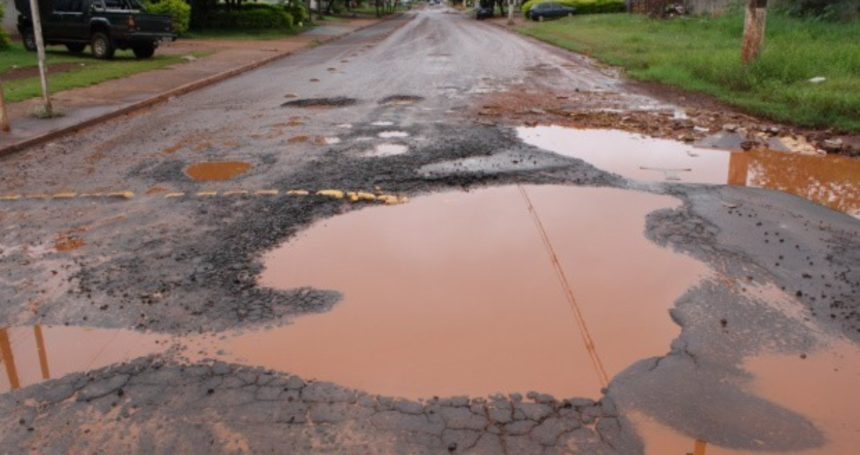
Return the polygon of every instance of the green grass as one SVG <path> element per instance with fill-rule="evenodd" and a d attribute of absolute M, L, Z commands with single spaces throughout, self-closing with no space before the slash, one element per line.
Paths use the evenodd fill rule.
<path fill-rule="evenodd" d="M 827 127 L 856 132 L 860 131 L 860 21 L 841 23 L 807 21 L 771 13 L 767 20 L 765 47 L 759 59 L 747 68 L 739 60 L 744 17 L 740 14 L 730 14 L 720 17 L 687 17 L 670 20 L 657 20 L 638 15 L 608 14 L 576 17 L 519 27 L 520 32 L 568 49 L 593 56 L 607 63 L 623 67 L 633 79 L 660 82 L 682 88 L 706 93 L 746 111 L 779 121 L 814 127 Z M 825 83 L 813 84 L 807 81 L 816 76 L 827 77 Z"/>
<path fill-rule="evenodd" d="M 160 68 L 185 61 L 179 56 L 158 55 L 158 50 L 153 58 L 140 60 L 136 59 L 131 51 L 117 51 L 115 59 L 109 61 L 96 59 L 88 53 L 73 55 L 61 47 L 51 47 L 46 52 L 47 65 L 70 62 L 80 65 L 63 73 L 49 74 L 49 86 L 52 93 L 75 88 L 93 85 L 107 80 L 121 78 L 136 73 Z M 15 102 L 41 96 L 40 80 L 38 76 L 21 79 L 2 81 L 7 102 Z M 26 51 L 20 43 L 13 43 L 8 50 L 0 51 L 0 81 L 5 73 L 15 66 L 19 68 L 37 67 L 36 54 Z M 206 53 L 192 53 L 198 57 Z"/>

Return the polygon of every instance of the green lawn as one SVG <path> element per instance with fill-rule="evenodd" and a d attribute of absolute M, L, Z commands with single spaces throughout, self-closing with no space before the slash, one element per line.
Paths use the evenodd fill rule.
<path fill-rule="evenodd" d="M 159 55 L 158 50 L 153 58 L 137 60 L 131 51 L 117 51 L 116 56 L 113 60 L 97 60 L 88 53 L 74 55 L 66 51 L 64 47 L 51 46 L 46 50 L 47 65 L 70 62 L 79 65 L 73 69 L 49 75 L 50 91 L 54 93 L 65 90 L 92 85 L 108 80 L 124 77 L 136 73 L 159 68 L 185 61 L 180 56 L 171 56 Z M 0 51 L 0 75 L 7 102 L 15 102 L 41 96 L 40 80 L 38 76 L 12 80 L 4 80 L 4 74 L 16 68 L 37 67 L 36 54 L 26 51 L 20 43 L 13 43 L 9 49 Z M 199 58 L 206 53 L 192 53 Z"/>
<path fill-rule="evenodd" d="M 520 32 L 577 52 L 588 54 L 610 64 L 624 67 L 632 78 L 660 82 L 686 89 L 704 92 L 746 111 L 781 121 L 807 126 L 829 127 L 856 132 L 860 131 L 860 21 L 833 23 L 801 20 L 771 13 L 767 20 L 765 47 L 760 59 L 748 67 L 741 65 L 740 57 L 743 17 L 740 12 L 716 18 L 704 17 L 687 17 L 670 20 L 657 20 L 638 15 L 616 14 L 581 16 L 519 27 Z M 828 79 L 823 83 L 813 84 L 808 80 L 820 76 Z"/>

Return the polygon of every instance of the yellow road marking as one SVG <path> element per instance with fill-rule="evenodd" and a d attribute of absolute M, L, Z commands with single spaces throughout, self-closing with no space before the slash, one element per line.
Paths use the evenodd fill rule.
<path fill-rule="evenodd" d="M 61 193 L 57 193 L 53 195 L 54 200 L 55 199 L 71 199 L 76 197 L 78 193 L 70 192 L 65 192 Z"/>
<path fill-rule="evenodd" d="M 352 203 L 363 202 L 379 202 L 389 205 L 402 204 L 409 201 L 408 197 L 389 194 L 383 194 L 379 188 L 375 188 L 376 194 L 370 192 L 356 191 L 346 191 L 334 189 L 327 189 L 314 192 L 298 189 L 285 190 L 282 194 L 290 196 L 306 196 L 313 195 L 331 198 L 340 200 L 345 198 Z M 104 193 L 88 193 L 62 192 L 51 194 L 42 194 L 20 195 L 12 194 L 0 196 L 0 201 L 39 200 L 62 199 L 66 200 L 86 198 L 113 197 L 127 199 L 135 199 L 135 193 L 131 191 L 119 191 Z M 281 191 L 276 189 L 250 190 L 235 189 L 222 192 L 214 191 L 200 191 L 195 193 L 179 192 L 169 192 L 159 196 L 146 196 L 150 197 L 159 197 L 167 199 L 189 196 L 204 197 L 245 195 L 268 196 L 275 196 L 280 195 Z"/>

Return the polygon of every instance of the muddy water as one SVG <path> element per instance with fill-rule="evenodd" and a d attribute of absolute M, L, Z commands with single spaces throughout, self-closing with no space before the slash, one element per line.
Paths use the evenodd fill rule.
<path fill-rule="evenodd" d="M 746 391 L 804 416 L 823 432 L 827 441 L 823 447 L 807 450 L 790 452 L 795 455 L 856 455 L 860 446 L 860 420 L 858 416 L 857 406 L 860 400 L 860 365 L 857 361 L 860 356 L 860 348 L 846 341 L 836 341 L 830 346 L 803 355 L 764 355 L 746 359 L 742 367 L 751 374 L 752 378 L 744 387 Z M 633 413 L 633 418 L 646 444 L 646 454 L 678 454 L 695 453 L 696 440 L 681 434 L 640 413 Z M 772 452 L 732 450 L 699 441 L 699 446 L 706 445 L 701 455 L 763 455 Z"/>
<path fill-rule="evenodd" d="M 284 289 L 306 286 L 342 291 L 344 300 L 329 313 L 299 318 L 292 326 L 238 335 L 210 346 L 211 351 L 224 350 L 222 359 L 270 367 L 382 394 L 418 398 L 424 397 L 537 390 L 561 396 L 598 396 L 603 383 L 586 347 L 571 305 L 564 292 L 534 222 L 517 187 L 504 187 L 464 193 L 456 192 L 416 198 L 408 204 L 391 207 L 371 207 L 320 222 L 289 243 L 267 255 L 261 285 Z M 606 374 L 612 376 L 640 358 L 664 354 L 679 330 L 666 313 L 675 299 L 707 272 L 703 264 L 658 247 L 643 238 L 644 216 L 652 210 L 677 205 L 676 199 L 621 190 L 560 187 L 528 187 L 528 193 L 562 267 Z"/>
<path fill-rule="evenodd" d="M 196 181 L 212 181 L 227 180 L 244 173 L 250 168 L 250 163 L 234 161 L 226 161 L 224 162 L 201 162 L 192 164 L 186 168 L 186 174 Z"/>
<path fill-rule="evenodd" d="M 519 137 L 526 143 L 563 155 L 582 159 L 597 167 L 635 180 L 740 185 L 784 191 L 849 214 L 860 218 L 860 161 L 837 156 L 820 157 L 771 151 L 732 152 L 700 148 L 668 140 L 648 138 L 637 134 L 614 130 L 599 130 L 577 129 L 554 126 L 541 126 L 518 129 Z"/>
<path fill-rule="evenodd" d="M 128 330 L 116 330 L 58 326 L 38 326 L 29 326 L 0 328 L 0 393 L 26 386 L 48 379 L 61 377 L 71 373 L 86 371 L 133 359 L 141 356 L 164 351 L 168 348 L 167 337 L 141 333 Z"/>

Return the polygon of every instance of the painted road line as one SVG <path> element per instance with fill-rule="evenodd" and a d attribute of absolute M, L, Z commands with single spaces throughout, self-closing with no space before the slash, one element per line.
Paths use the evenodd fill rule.
<path fill-rule="evenodd" d="M 227 197 L 232 196 L 263 196 L 270 197 L 282 195 L 289 196 L 316 196 L 340 200 L 345 199 L 353 203 L 364 202 L 379 202 L 389 205 L 402 204 L 409 201 L 409 197 L 382 193 L 381 189 L 376 188 L 374 193 L 363 191 L 349 191 L 334 189 L 329 189 L 314 191 L 295 189 L 283 191 L 275 189 L 252 190 L 236 189 L 223 191 L 211 190 L 192 192 L 170 192 L 159 195 L 147 195 L 142 198 L 160 198 L 164 199 L 187 198 L 209 198 L 219 196 Z M 14 194 L 0 195 L 0 201 L 39 200 L 64 200 L 106 198 L 118 198 L 130 200 L 136 197 L 134 192 L 128 191 L 81 193 L 68 191 L 49 194 L 45 193 L 27 194 Z"/>

